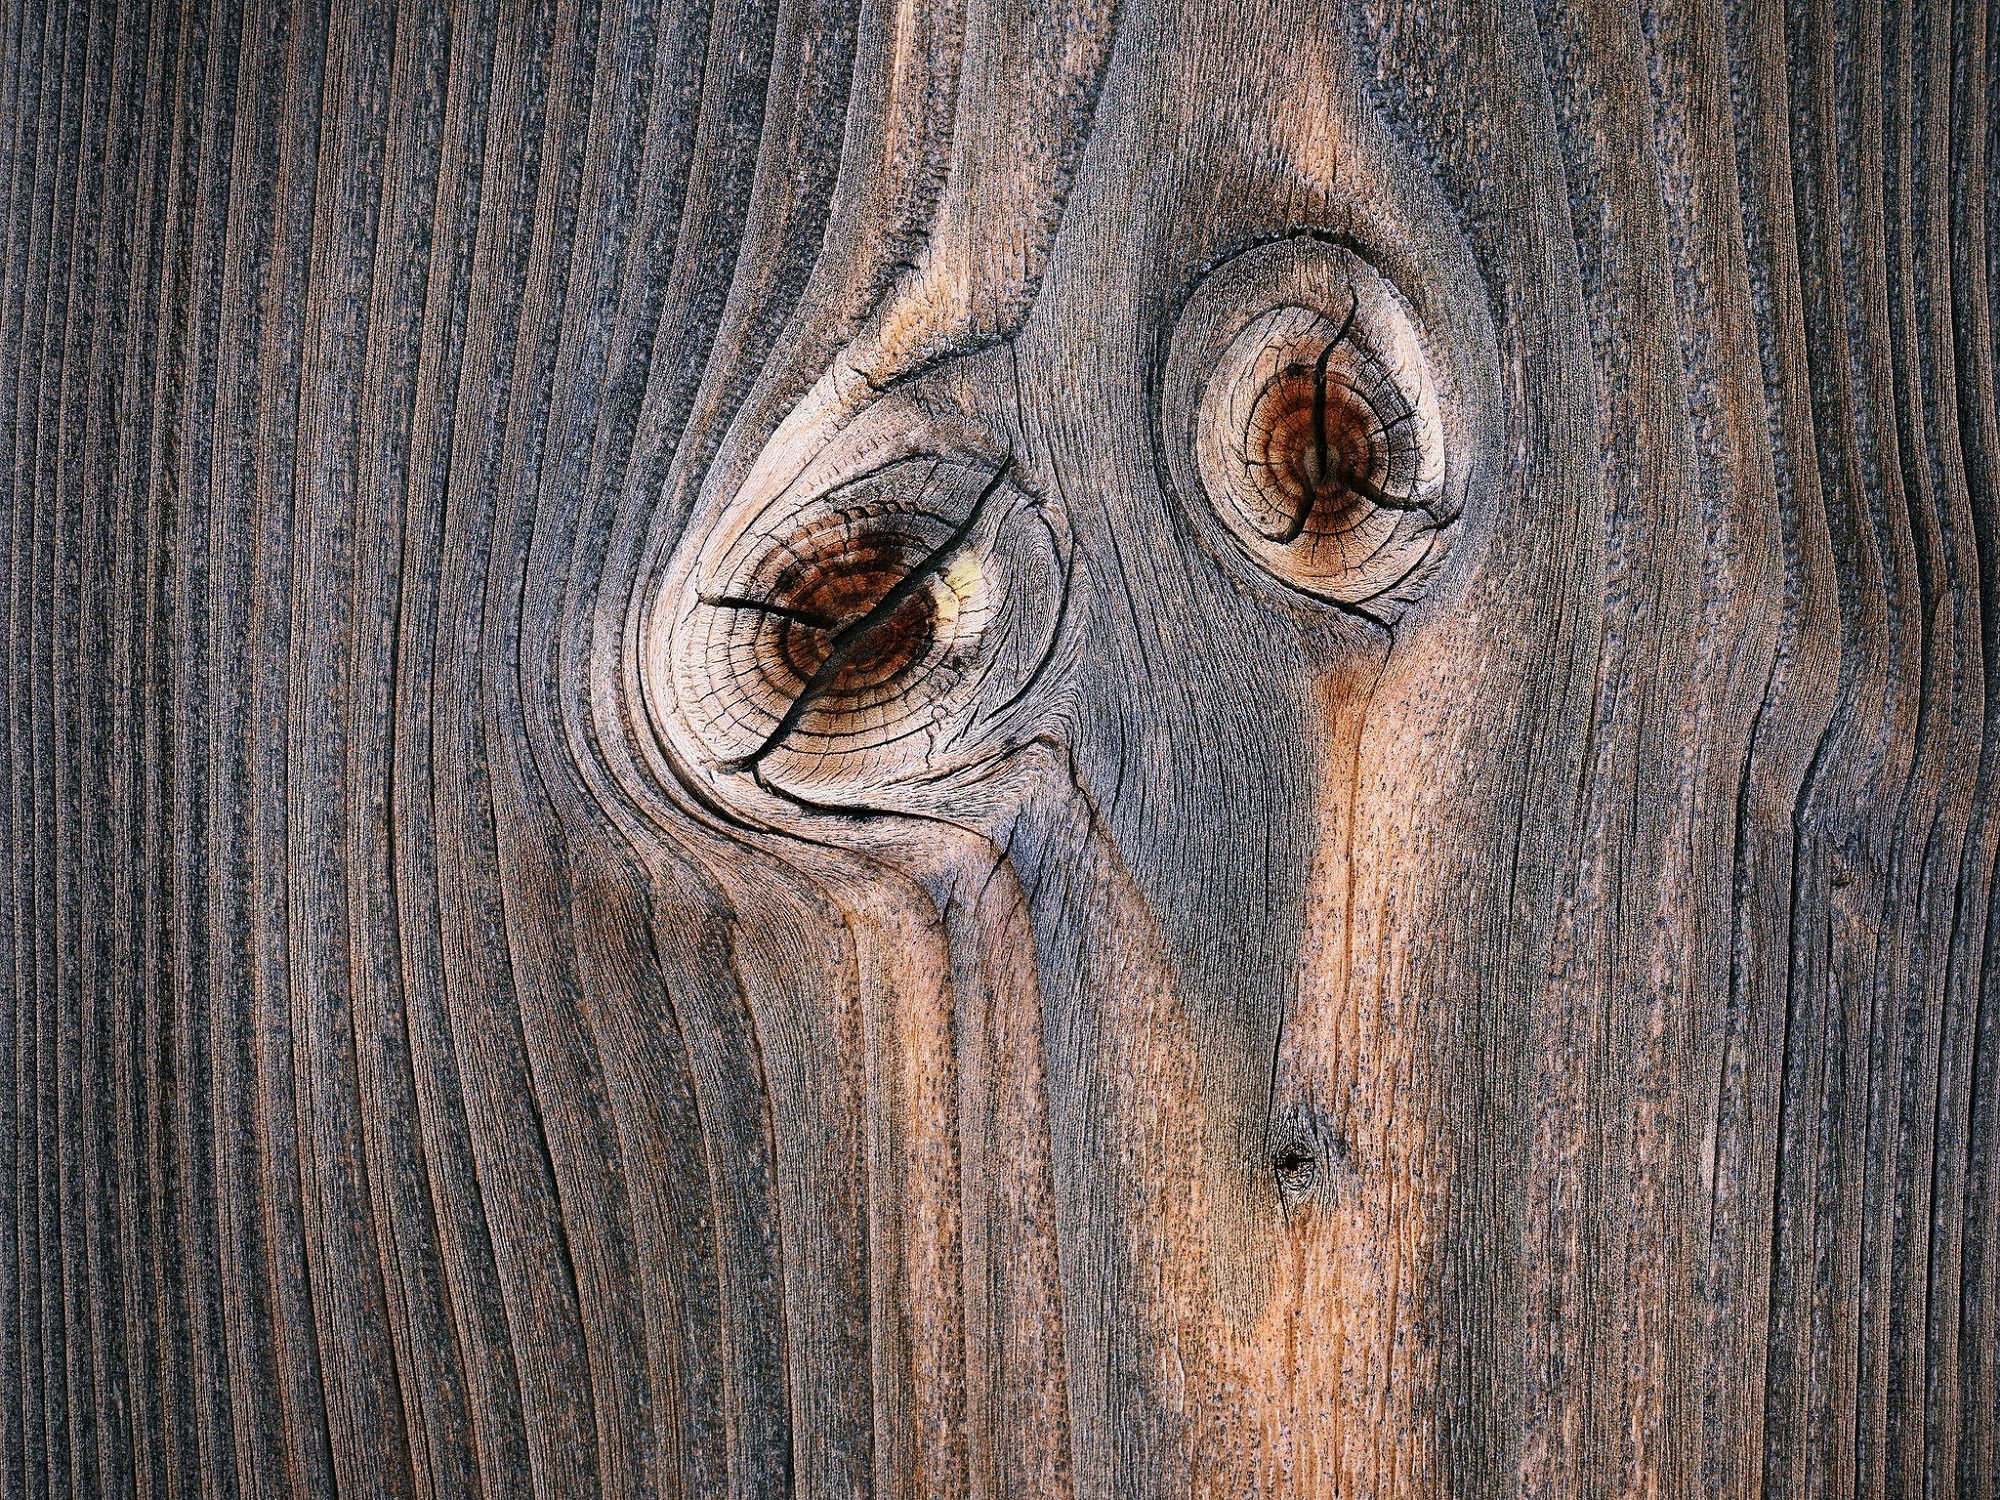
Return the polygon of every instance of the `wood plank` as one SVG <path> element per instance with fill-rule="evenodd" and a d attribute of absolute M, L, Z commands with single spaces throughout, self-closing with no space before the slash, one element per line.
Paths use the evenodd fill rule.
<path fill-rule="evenodd" d="M 573 0 L 533 7 L 384 0 L 79 0 L 7 7 L 0 25 L 0 507 L 7 533 L 0 950 L 0 1496 L 772 1496 L 1995 1496 L 2000 1480 L 2000 983 L 1995 977 L 1996 531 L 1994 16 L 1985 2 L 1705 1 Z"/>

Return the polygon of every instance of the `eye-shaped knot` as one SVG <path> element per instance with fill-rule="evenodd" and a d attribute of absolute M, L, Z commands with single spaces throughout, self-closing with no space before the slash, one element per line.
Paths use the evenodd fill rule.
<path fill-rule="evenodd" d="M 1337 329 L 1325 336 L 1325 319 L 1304 309 L 1286 308 L 1257 321 L 1240 339 L 1258 347 L 1249 355 L 1254 377 L 1261 374 L 1245 422 L 1241 456 L 1253 492 L 1251 521 L 1268 540 L 1289 546 L 1308 538 L 1338 537 L 1365 524 L 1373 510 L 1427 510 L 1434 498 L 1426 494 L 1422 415 L 1378 362 L 1349 339 L 1360 306 L 1357 296 Z M 1261 352 L 1281 358 L 1289 347 L 1296 357 L 1270 371 Z M 1309 364 L 1304 360 L 1317 336 L 1320 350 Z M 1262 513 L 1266 508 L 1278 514 L 1275 524 Z"/>
<path fill-rule="evenodd" d="M 670 648 L 680 720 L 703 764 L 721 776 L 746 775 L 768 790 L 814 802 L 852 803 L 896 785 L 938 776 L 989 748 L 987 730 L 1020 699 L 1049 650 L 1066 585 L 1067 539 L 1049 508 L 1023 487 L 1010 463 L 953 453 L 902 456 L 832 483 L 799 501 L 783 495 L 703 551 L 681 595 Z"/>
<path fill-rule="evenodd" d="M 1446 530 L 1457 515 L 1445 421 L 1434 364 L 1411 307 L 1380 272 L 1352 252 L 1317 240 L 1285 240 L 1247 252 L 1216 270 L 1198 289 L 1174 328 L 1162 412 L 1166 457 L 1177 488 L 1220 526 L 1231 544 L 1271 576 L 1303 593 L 1380 614 L 1394 614 L 1442 559 Z"/>
<path fill-rule="evenodd" d="M 1311 1192 L 1319 1181 L 1320 1167 L 1318 1154 L 1303 1140 L 1294 1139 L 1285 1143 L 1271 1156 L 1271 1168 L 1282 1198 L 1289 1202 L 1303 1197 Z"/>

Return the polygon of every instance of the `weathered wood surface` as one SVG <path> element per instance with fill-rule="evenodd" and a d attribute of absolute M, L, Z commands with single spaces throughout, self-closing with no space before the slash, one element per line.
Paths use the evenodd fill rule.
<path fill-rule="evenodd" d="M 1424 0 L 567 0 L 523 6 L 355 0 L 13 0 L 0 79 L 0 498 L 8 534 L 0 1120 L 0 1489 L 7 1496 L 1995 1496 L 2000 1453 L 2000 967 L 1992 963 L 2000 568 L 1993 318 L 1997 55 L 1985 0 Z"/>

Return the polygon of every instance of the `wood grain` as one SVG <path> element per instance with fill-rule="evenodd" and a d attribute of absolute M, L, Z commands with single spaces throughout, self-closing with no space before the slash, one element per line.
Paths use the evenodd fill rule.
<path fill-rule="evenodd" d="M 1121 0 L 16 1 L 0 9 L 0 463 L 7 706 L 0 718 L 0 1496 L 590 1497 L 1990 1497 L 2000 1490 L 2000 692 L 2000 429 L 1990 288 L 2000 270 L 2000 40 L 1985 0 Z"/>

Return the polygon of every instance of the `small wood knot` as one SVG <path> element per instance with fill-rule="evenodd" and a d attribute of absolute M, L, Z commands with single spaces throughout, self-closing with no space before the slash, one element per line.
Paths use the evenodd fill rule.
<path fill-rule="evenodd" d="M 1304 1141 L 1291 1141 L 1274 1152 L 1271 1160 L 1275 1179 L 1281 1194 L 1290 1199 L 1301 1198 L 1317 1186 L 1321 1167 L 1317 1155 Z"/>

